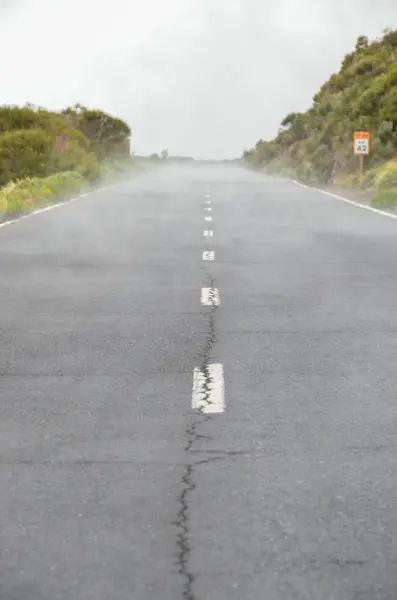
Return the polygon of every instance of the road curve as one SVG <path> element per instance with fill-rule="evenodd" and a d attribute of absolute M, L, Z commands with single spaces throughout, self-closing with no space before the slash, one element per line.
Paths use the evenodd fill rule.
<path fill-rule="evenodd" d="M 165 169 L 107 189 L 0 229 L 0 598 L 18 600 L 393 600 L 397 587 L 397 404 L 396 375 L 397 221 L 289 182 L 255 175 L 238 168 Z"/>

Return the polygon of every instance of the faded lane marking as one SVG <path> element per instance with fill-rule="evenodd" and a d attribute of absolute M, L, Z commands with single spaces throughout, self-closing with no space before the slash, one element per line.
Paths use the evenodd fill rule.
<path fill-rule="evenodd" d="M 223 413 L 225 410 L 225 389 L 223 364 L 210 364 L 200 368 L 195 368 L 193 375 L 192 404 L 192 409 L 207 414 L 212 414 Z"/>
<path fill-rule="evenodd" d="M 204 232 L 204 236 L 207 237 L 213 237 L 213 231 L 211 230 L 205 230 Z"/>
<path fill-rule="evenodd" d="M 203 260 L 212 261 L 215 259 L 215 255 L 214 251 L 204 251 L 202 256 Z"/>
<path fill-rule="evenodd" d="M 216 288 L 202 288 L 201 291 L 201 301 L 202 305 L 209 306 L 219 306 L 220 304 L 220 299 L 219 290 Z"/>
<path fill-rule="evenodd" d="M 207 212 L 211 212 L 212 210 L 212 208 L 210 207 L 205 207 L 205 209 Z"/>
<path fill-rule="evenodd" d="M 208 222 L 212 222 L 212 216 L 205 216 L 205 220 Z"/>

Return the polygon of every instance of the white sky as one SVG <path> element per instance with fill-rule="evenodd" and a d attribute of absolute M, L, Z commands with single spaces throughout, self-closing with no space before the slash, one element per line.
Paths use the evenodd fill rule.
<path fill-rule="evenodd" d="M 132 129 L 134 151 L 143 155 L 169 148 L 170 154 L 212 158 L 236 158 L 260 138 L 267 139 L 274 136 L 283 117 L 289 112 L 308 109 L 314 95 L 331 73 L 338 69 L 343 56 L 353 48 L 359 34 L 377 37 L 385 27 L 397 28 L 397 0 L 111 0 L 0 0 L 0 32 L 1 72 L 0 103 L 24 104 L 29 101 L 55 110 L 77 102 L 107 111 L 128 121 Z"/>

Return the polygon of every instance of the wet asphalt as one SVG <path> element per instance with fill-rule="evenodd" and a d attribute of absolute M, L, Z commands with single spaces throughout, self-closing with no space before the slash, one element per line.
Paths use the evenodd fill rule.
<path fill-rule="evenodd" d="M 0 229 L 0 599 L 7 600 L 394 600 L 397 596 L 397 221 L 285 181 L 253 174 L 237 167 L 164 169 L 89 195 L 85 198 Z M 222 414 L 201 414 L 192 410 L 193 371 L 215 363 L 223 365 L 226 407 Z M 201 306 L 201 287 L 219 289 L 220 306 Z M 205 221 L 204 198 L 210 192 L 213 222 Z M 215 261 L 202 261 L 203 250 L 215 250 Z M 203 236 L 206 229 L 214 230 L 213 238 Z"/>

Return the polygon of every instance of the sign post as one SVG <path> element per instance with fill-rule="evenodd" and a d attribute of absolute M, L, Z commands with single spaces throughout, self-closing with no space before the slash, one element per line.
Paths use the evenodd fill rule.
<path fill-rule="evenodd" d="M 360 182 L 362 186 L 364 176 L 364 157 L 369 154 L 370 146 L 370 136 L 369 132 L 354 132 L 354 153 L 359 156 L 360 162 Z"/>

